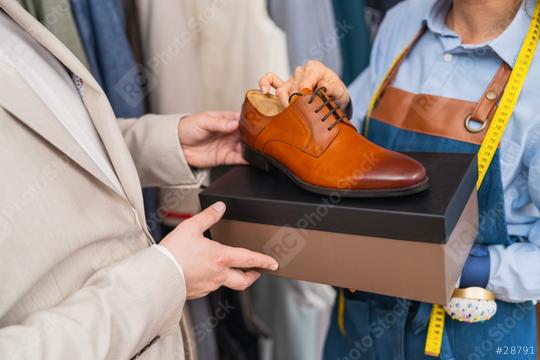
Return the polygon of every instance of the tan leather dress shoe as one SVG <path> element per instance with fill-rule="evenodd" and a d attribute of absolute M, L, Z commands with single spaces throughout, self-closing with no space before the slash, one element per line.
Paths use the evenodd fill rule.
<path fill-rule="evenodd" d="M 309 191 L 326 195 L 338 194 L 345 197 L 375 197 L 404 195 L 418 192 L 428 188 L 428 179 L 425 168 L 418 162 L 402 154 L 385 149 L 369 141 L 359 134 L 343 113 L 328 96 L 323 88 L 312 91 L 307 89 L 292 95 L 288 107 L 283 108 L 276 96 L 264 94 L 257 90 L 248 91 L 242 109 L 240 124 L 240 130 L 245 160 L 253 165 L 267 171 L 274 167 L 282 171 L 301 187 Z"/>

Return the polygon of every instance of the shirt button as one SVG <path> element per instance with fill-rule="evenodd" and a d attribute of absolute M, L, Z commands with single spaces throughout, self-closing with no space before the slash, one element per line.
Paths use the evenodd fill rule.
<path fill-rule="evenodd" d="M 443 57 L 446 62 L 451 62 L 453 59 L 453 55 L 449 53 L 445 53 Z"/>

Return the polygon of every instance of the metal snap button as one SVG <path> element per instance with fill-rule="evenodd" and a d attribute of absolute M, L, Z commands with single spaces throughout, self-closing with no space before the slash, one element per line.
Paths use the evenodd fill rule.
<path fill-rule="evenodd" d="M 486 93 L 486 97 L 487 99 L 492 101 L 495 100 L 497 95 L 495 91 L 491 90 Z"/>

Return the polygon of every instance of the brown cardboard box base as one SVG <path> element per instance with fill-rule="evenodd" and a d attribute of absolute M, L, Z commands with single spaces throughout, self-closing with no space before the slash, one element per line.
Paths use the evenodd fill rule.
<path fill-rule="evenodd" d="M 280 268 L 274 275 L 290 278 L 315 282 L 336 286 L 431 303 L 446 304 L 449 300 L 477 234 L 478 226 L 478 208 L 476 191 L 474 191 L 468 201 L 466 206 L 446 244 L 427 243 L 330 232 L 310 229 L 301 229 L 226 219 L 222 220 L 211 229 L 212 239 L 228 245 L 242 247 L 268 254 L 276 258 L 280 264 Z"/>

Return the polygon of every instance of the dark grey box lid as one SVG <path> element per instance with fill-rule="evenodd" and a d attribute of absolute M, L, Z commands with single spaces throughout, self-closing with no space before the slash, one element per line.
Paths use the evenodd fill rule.
<path fill-rule="evenodd" d="M 408 153 L 426 167 L 430 181 L 430 188 L 423 192 L 409 196 L 390 198 L 360 199 L 328 197 L 311 193 L 299 188 L 284 175 L 275 169 L 269 174 L 249 166 L 238 166 L 231 169 L 200 194 L 202 208 L 220 200 L 227 204 L 226 219 L 335 232 L 395 239 L 435 243 L 446 243 L 475 187 L 477 176 L 477 163 L 475 154 L 425 153 Z"/>

